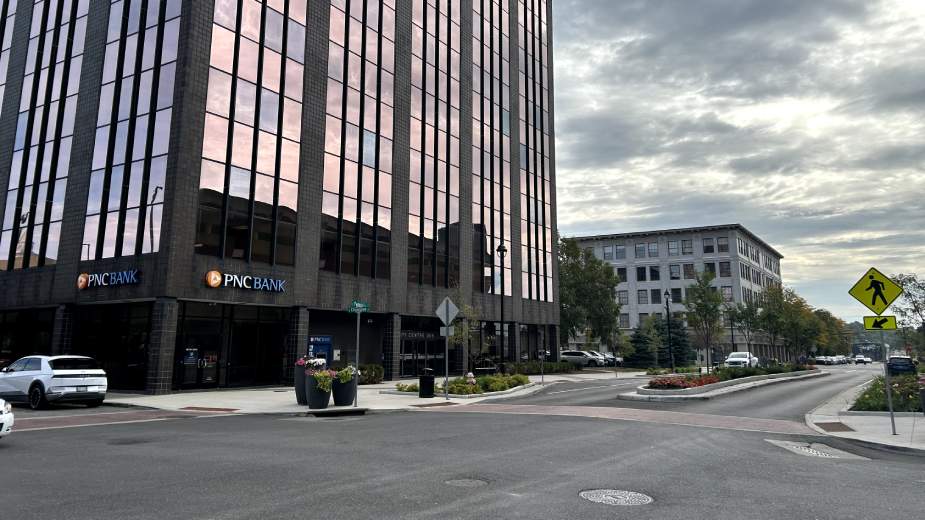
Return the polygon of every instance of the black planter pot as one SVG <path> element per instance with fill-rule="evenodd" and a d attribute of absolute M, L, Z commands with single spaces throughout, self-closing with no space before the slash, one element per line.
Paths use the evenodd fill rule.
<path fill-rule="evenodd" d="M 306 376 L 305 383 L 305 387 L 307 395 L 308 405 L 310 409 L 322 409 L 327 408 L 330 399 L 331 391 L 324 392 L 317 387 L 317 382 L 314 377 Z"/>
<path fill-rule="evenodd" d="M 336 406 L 348 406 L 353 404 L 356 394 L 356 382 L 354 378 L 345 383 L 341 383 L 339 379 L 335 378 L 332 385 L 334 404 Z"/>
<path fill-rule="evenodd" d="M 297 402 L 297 404 L 302 405 L 308 404 L 306 388 L 306 381 L 305 368 L 302 366 L 296 366 L 294 369 L 294 385 Z"/>

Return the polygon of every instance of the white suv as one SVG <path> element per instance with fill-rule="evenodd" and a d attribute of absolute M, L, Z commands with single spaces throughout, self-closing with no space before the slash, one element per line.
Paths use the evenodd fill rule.
<path fill-rule="evenodd" d="M 0 438 L 8 435 L 11 433 L 14 422 L 14 416 L 10 404 L 0 398 Z"/>
<path fill-rule="evenodd" d="M 106 374 L 94 359 L 83 356 L 30 356 L 19 359 L 0 371 L 0 397 L 8 401 L 26 403 L 33 409 L 45 408 L 50 402 L 76 402 L 92 407 L 101 405 L 105 398 L 108 383 Z"/>
<path fill-rule="evenodd" d="M 725 367 L 757 367 L 759 359 L 748 352 L 732 352 L 726 359 L 724 363 Z"/>

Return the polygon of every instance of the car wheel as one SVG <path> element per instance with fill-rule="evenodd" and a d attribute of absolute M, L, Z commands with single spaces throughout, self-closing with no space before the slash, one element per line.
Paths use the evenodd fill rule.
<path fill-rule="evenodd" d="M 46 408 L 48 404 L 46 398 L 44 390 L 40 385 L 36 384 L 30 388 L 28 401 L 29 407 L 33 410 L 38 410 Z"/>
<path fill-rule="evenodd" d="M 98 407 L 102 405 L 104 401 L 103 399 L 98 399 L 96 400 L 87 402 L 86 405 L 89 408 L 94 408 Z"/>

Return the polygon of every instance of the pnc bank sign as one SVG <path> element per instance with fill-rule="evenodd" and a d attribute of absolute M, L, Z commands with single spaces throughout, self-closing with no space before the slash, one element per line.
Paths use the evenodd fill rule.
<path fill-rule="evenodd" d="M 268 292 L 276 292 L 280 293 L 285 292 L 285 288 L 286 280 L 255 276 L 225 273 L 215 270 L 211 270 L 206 273 L 205 278 L 205 282 L 208 287 L 215 288 L 225 287 Z"/>
<path fill-rule="evenodd" d="M 83 290 L 88 288 L 118 286 L 125 285 L 134 285 L 139 283 L 139 272 L 136 268 L 131 270 L 96 273 L 82 273 L 78 275 L 77 282 L 77 286 L 78 290 Z"/>

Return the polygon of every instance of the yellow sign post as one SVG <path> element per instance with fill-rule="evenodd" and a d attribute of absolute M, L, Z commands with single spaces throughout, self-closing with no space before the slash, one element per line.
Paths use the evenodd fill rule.
<path fill-rule="evenodd" d="M 897 321 L 895 316 L 864 316 L 864 325 L 866 330 L 897 330 Z"/>
<path fill-rule="evenodd" d="M 873 312 L 879 316 L 903 293 L 903 289 L 889 278 L 875 268 L 871 268 L 851 289 L 848 293 Z"/>

